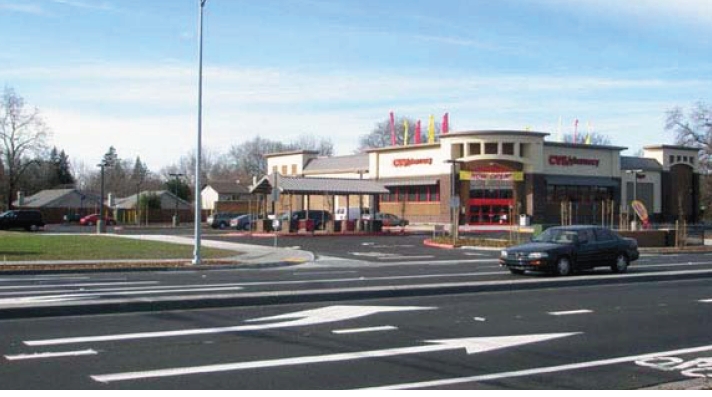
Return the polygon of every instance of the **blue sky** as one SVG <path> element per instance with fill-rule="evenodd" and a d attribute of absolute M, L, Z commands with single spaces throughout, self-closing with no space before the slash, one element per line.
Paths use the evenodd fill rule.
<path fill-rule="evenodd" d="M 208 0 L 205 10 L 204 97 L 203 146 L 215 154 L 224 153 L 230 146 L 258 136 L 287 142 L 305 134 L 331 138 L 338 155 L 355 151 L 359 136 L 367 134 L 390 113 L 423 120 L 449 112 L 453 130 L 530 128 L 556 135 L 561 117 L 563 132 L 572 132 L 574 119 L 580 119 L 579 132 L 588 128 L 610 137 L 613 144 L 630 148 L 628 155 L 649 144 L 672 143 L 672 135 L 664 131 L 665 112 L 675 106 L 688 108 L 698 101 L 709 102 L 712 85 L 712 9 L 709 0 L 506 0 L 374 1 L 278 0 Z M 154 172 L 194 149 L 197 129 L 197 36 L 198 0 L 0 0 L 0 83 L 14 88 L 28 103 L 39 108 L 53 132 L 51 143 L 65 150 L 75 165 L 94 165 L 112 144 L 122 158 L 141 157 Z"/>

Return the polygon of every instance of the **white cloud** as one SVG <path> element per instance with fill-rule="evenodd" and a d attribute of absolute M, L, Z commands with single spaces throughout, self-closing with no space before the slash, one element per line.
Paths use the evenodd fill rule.
<path fill-rule="evenodd" d="M 46 11 L 40 6 L 36 4 L 29 3 L 25 3 L 19 4 L 13 1 L 4 1 L 0 3 L 0 11 L 6 11 L 38 15 L 45 15 Z"/>
<path fill-rule="evenodd" d="M 113 11 L 117 9 L 110 3 L 105 1 L 100 2 L 95 0 L 90 1 L 70 0 L 51 0 L 53 3 L 76 8 L 107 11 Z"/>
<path fill-rule="evenodd" d="M 393 110 L 396 114 L 426 120 L 431 113 L 438 117 L 449 111 L 455 129 L 491 129 L 531 127 L 536 130 L 553 131 L 560 115 L 566 124 L 575 117 L 592 122 L 600 132 L 610 136 L 615 144 L 632 147 L 669 141 L 662 130 L 664 112 L 696 91 L 709 92 L 710 83 L 693 79 L 676 81 L 655 77 L 625 78 L 591 76 L 507 75 L 433 77 L 426 73 L 403 75 L 395 73 L 322 73 L 268 69 L 243 69 L 228 67 L 207 67 L 205 73 L 203 145 L 223 154 L 232 145 L 260 136 L 268 139 L 288 141 L 307 133 L 331 139 L 338 153 L 347 154 L 356 149 L 359 137 L 368 133 Z M 34 90 L 20 92 L 32 105 L 40 108 L 54 132 L 54 144 L 66 150 L 70 157 L 96 161 L 111 144 L 126 158 L 141 157 L 155 171 L 176 161 L 195 147 L 197 128 L 197 74 L 193 67 L 168 62 L 156 65 L 115 65 L 91 64 L 75 67 L 0 70 L 0 75 L 11 75 L 14 81 L 33 81 Z"/>
<path fill-rule="evenodd" d="M 653 21 L 680 24 L 692 23 L 699 28 L 709 29 L 712 24 L 712 5 L 709 0 L 637 0 L 631 1 L 609 0 L 579 0 L 575 1 L 565 0 L 531 0 L 536 2 L 548 4 L 557 7 L 570 9 L 582 14 L 592 14 L 605 17 L 618 17 L 622 15 L 631 21 L 646 22 Z"/>

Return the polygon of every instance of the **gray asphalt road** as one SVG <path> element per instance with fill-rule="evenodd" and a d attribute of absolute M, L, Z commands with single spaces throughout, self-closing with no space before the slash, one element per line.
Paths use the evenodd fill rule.
<path fill-rule="evenodd" d="M 0 376 L 3 388 L 96 389 L 350 389 L 354 388 L 563 389 L 631 389 L 711 375 L 706 357 L 711 355 L 712 291 L 707 280 L 679 282 L 645 283 L 489 293 L 240 308 L 0 321 Z"/>
<path fill-rule="evenodd" d="M 497 259 L 498 251 L 446 250 L 422 246 L 422 236 L 371 237 L 293 237 L 288 239 L 298 248 L 313 250 L 318 254 L 315 263 L 276 268 L 193 271 L 88 273 L 73 274 L 0 276 L 0 308 L 25 305 L 109 299 L 149 299 L 173 296 L 204 296 L 243 293 L 291 292 L 353 288 L 400 288 L 411 285 L 432 285 L 462 283 L 506 282 L 516 283 L 553 279 L 547 275 L 537 274 L 515 276 L 499 266 Z M 588 278 L 605 280 L 614 277 L 624 280 L 634 277 L 673 271 L 682 272 L 712 269 L 712 257 L 708 254 L 678 255 L 644 255 L 630 267 L 628 275 L 614 276 L 605 268 L 566 279 L 575 281 Z M 264 239 L 239 238 L 240 242 L 264 242 Z M 222 235 L 221 239 L 236 239 Z"/>

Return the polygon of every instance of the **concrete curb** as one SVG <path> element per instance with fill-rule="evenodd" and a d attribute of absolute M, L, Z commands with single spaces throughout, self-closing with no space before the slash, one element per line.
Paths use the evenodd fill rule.
<path fill-rule="evenodd" d="M 199 272 L 234 269 L 259 269 L 292 266 L 308 262 L 309 261 L 286 261 L 251 263 L 238 263 L 241 261 L 232 261 L 232 263 L 224 263 L 229 261 L 222 261 L 223 263 L 205 264 L 199 265 L 192 265 L 191 260 L 178 260 L 173 263 L 163 263 L 163 266 L 158 265 L 154 262 L 140 262 L 134 261 L 130 263 L 86 264 L 80 264 L 54 265 L 50 268 L 46 265 L 34 265 L 30 264 L 14 265 L 0 265 L 0 275 L 38 275 L 55 274 L 78 273 L 112 273 L 135 272 L 150 272 L 193 271 Z M 16 267 L 18 269 L 7 269 L 8 266 Z M 209 261 L 204 260 L 204 263 Z"/>
<path fill-rule="evenodd" d="M 302 303 L 365 299 L 395 298 L 436 295 L 528 290 L 558 287 L 575 287 L 595 285 L 611 285 L 635 282 L 675 281 L 705 278 L 712 278 L 712 270 L 689 270 L 681 271 L 640 274 L 577 276 L 562 278 L 543 278 L 457 283 L 450 283 L 352 288 L 268 292 L 181 296 L 149 298 L 117 299 L 110 300 L 49 303 L 33 306 L 19 306 L 0 308 L 0 318 L 7 319 L 98 314 L 197 309 Z"/>

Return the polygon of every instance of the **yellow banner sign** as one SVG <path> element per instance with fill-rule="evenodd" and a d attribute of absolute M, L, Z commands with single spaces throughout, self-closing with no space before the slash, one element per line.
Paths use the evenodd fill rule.
<path fill-rule="evenodd" d="M 512 181 L 519 182 L 524 181 L 524 176 L 523 172 L 486 172 L 474 173 L 471 171 L 460 171 L 459 180 L 482 181 L 491 181 L 495 180 L 506 181 Z"/>

